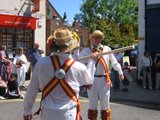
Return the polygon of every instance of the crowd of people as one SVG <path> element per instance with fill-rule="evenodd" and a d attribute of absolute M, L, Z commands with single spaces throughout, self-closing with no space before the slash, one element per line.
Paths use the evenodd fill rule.
<path fill-rule="evenodd" d="M 8 58 L 8 56 L 6 53 L 6 47 L 4 46 L 1 47 L 0 52 L 0 99 L 20 98 L 24 98 L 24 96 L 21 91 L 23 89 L 27 87 L 26 85 L 25 87 L 26 73 L 27 62 L 31 62 L 31 66 L 34 60 L 34 63 L 42 56 L 43 52 L 43 51 L 39 49 L 39 46 L 36 42 L 35 45 L 34 49 L 29 50 L 25 55 L 23 47 L 20 47 L 16 49 L 16 52 L 13 58 L 13 59 Z"/>

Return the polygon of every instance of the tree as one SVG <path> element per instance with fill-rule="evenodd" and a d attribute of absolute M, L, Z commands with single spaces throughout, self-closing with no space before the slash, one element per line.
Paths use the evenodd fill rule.
<path fill-rule="evenodd" d="M 67 15 L 65 11 L 63 17 L 63 21 L 65 21 L 67 19 Z"/>
<path fill-rule="evenodd" d="M 113 45 L 118 42 L 116 41 L 121 41 L 119 44 L 123 44 L 122 43 L 122 40 L 124 45 L 128 45 L 132 44 L 132 41 L 137 38 L 138 26 L 138 20 L 137 22 L 138 16 L 138 1 L 136 0 L 83 0 L 83 3 L 80 9 L 81 13 L 80 14 L 76 14 L 74 19 L 77 20 L 81 21 L 81 23 L 85 26 L 94 30 L 98 28 L 104 32 L 107 37 L 105 40 L 105 44 L 109 43 L 108 41 L 109 39 L 112 45 Z M 116 26 L 116 29 L 112 26 Z M 107 32 L 105 31 L 106 29 L 107 31 Z"/>

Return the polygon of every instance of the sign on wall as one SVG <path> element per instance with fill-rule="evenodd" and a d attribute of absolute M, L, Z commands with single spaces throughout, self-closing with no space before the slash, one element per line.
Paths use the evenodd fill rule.
<path fill-rule="evenodd" d="M 8 27 L 23 28 L 31 29 L 35 30 L 36 28 L 36 18 L 30 17 L 21 16 L 11 15 L 0 15 L 0 27 Z"/>

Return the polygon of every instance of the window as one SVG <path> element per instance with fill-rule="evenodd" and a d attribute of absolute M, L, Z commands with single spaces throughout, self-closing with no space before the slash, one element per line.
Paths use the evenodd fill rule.
<path fill-rule="evenodd" d="M 27 29 L 23 29 L 7 28 L 0 28 L 0 44 L 6 46 L 7 48 L 7 54 L 11 54 L 15 52 L 15 50 L 19 47 L 23 47 L 24 49 L 24 53 L 26 54 L 28 49 L 34 48 L 33 47 L 33 30 Z"/>

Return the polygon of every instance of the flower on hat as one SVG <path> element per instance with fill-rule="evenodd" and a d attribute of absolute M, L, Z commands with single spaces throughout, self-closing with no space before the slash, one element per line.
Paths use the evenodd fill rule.
<path fill-rule="evenodd" d="M 73 34 L 73 38 L 74 40 L 78 40 L 79 42 L 80 39 L 77 33 L 73 31 L 72 34 Z"/>
<path fill-rule="evenodd" d="M 47 45 L 50 49 L 52 47 L 53 41 L 53 36 L 52 35 L 48 37 L 47 41 Z"/>

